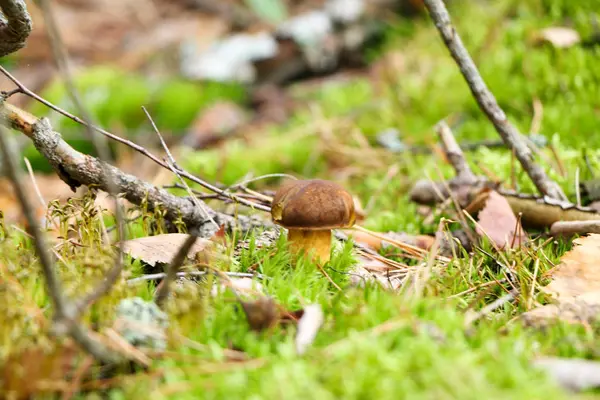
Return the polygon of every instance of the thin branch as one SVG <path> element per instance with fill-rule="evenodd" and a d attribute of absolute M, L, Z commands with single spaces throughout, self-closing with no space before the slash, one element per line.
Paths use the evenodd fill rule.
<path fill-rule="evenodd" d="M 468 327 L 478 320 L 488 315 L 497 309 L 514 300 L 519 293 L 518 289 L 513 289 L 508 293 L 500 297 L 484 307 L 478 312 L 465 317 L 465 327 Z"/>
<path fill-rule="evenodd" d="M 116 282 L 123 269 L 124 259 L 122 244 L 126 239 L 125 235 L 123 211 L 119 203 L 115 179 L 110 170 L 103 163 L 103 172 L 106 177 L 106 191 L 113 198 L 114 202 L 117 231 L 117 253 L 112 267 L 106 274 L 103 281 L 87 295 L 80 300 L 76 302 L 76 310 L 74 318 L 78 318 L 88 306 L 108 292 Z M 51 5 L 49 0 L 37 0 L 46 22 L 46 30 L 49 37 L 56 65 L 64 81 L 68 94 L 79 113 L 85 121 L 92 121 L 91 115 L 86 108 L 74 83 L 68 60 L 68 55 L 58 28 Z M 86 132 L 101 161 L 108 162 L 110 158 L 110 151 L 105 137 L 97 134 L 91 127 L 89 122 L 86 126 Z"/>
<path fill-rule="evenodd" d="M 78 324 L 73 318 L 75 311 L 74 307 L 67 303 L 61 284 L 54 270 L 54 264 L 47 244 L 34 213 L 32 205 L 24 190 L 23 181 L 16 157 L 16 152 L 9 141 L 10 136 L 4 126 L 0 124 L 0 150 L 3 156 L 6 171 L 10 178 L 29 225 L 30 230 L 41 266 L 47 291 L 55 309 L 55 322 L 53 328 L 57 333 L 69 333 L 74 340 L 97 359 L 107 363 L 115 363 L 121 360 L 120 356 L 92 338 L 86 328 Z"/>
<path fill-rule="evenodd" d="M 141 282 L 153 280 L 163 279 L 168 275 L 165 273 L 157 273 L 153 274 L 149 274 L 127 280 L 127 285 L 133 285 Z M 250 278 L 269 279 L 271 278 L 262 274 L 253 273 L 231 272 L 224 272 L 222 273 L 230 277 Z M 206 271 L 190 271 L 188 272 L 177 272 L 177 277 L 196 276 L 204 276 L 208 274 Z"/>
<path fill-rule="evenodd" d="M 544 170 L 535 163 L 531 150 L 526 144 L 517 128 L 509 122 L 504 112 L 498 104 L 494 96 L 487 87 L 452 23 L 448 12 L 442 0 L 423 0 L 443 40 L 460 69 L 462 74 L 481 109 L 486 115 L 506 144 L 515 154 L 517 158 L 537 188 L 544 195 L 566 201 L 566 197 L 559 186 L 549 178 Z"/>
<path fill-rule="evenodd" d="M 84 126 L 89 127 L 107 137 L 129 147 L 143 155 L 162 167 L 171 171 L 167 163 L 163 161 L 142 146 L 113 134 L 99 127 L 89 124 L 80 118 L 62 109 L 36 94 L 27 88 L 17 79 L 4 68 L 0 65 L 0 71 L 18 87 L 22 93 L 30 97 L 72 120 Z M 186 178 L 213 192 L 240 204 L 263 211 L 270 212 L 270 207 L 255 203 L 231 194 L 197 177 L 182 169 L 176 169 L 181 176 Z"/>
<path fill-rule="evenodd" d="M 17 153 L 10 142 L 10 136 L 5 127 L 0 124 L 0 148 L 4 161 L 6 172 L 13 184 L 18 199 L 22 207 L 29 226 L 29 231 L 33 238 L 35 247 L 39 258 L 46 284 L 46 288 L 55 308 L 59 318 L 64 318 L 63 313 L 66 307 L 62 288 L 59 280 L 55 273 L 52 260 L 45 237 L 41 231 L 38 221 L 35 215 L 34 208 L 25 192 L 23 185 L 24 179 L 18 166 L 18 162 L 15 157 Z"/>
<path fill-rule="evenodd" d="M 0 6 L 4 18 L 0 18 L 0 58 L 8 55 L 24 47 L 27 39 L 32 30 L 32 22 L 25 3 L 23 0 L 0 0 Z"/>
<path fill-rule="evenodd" d="M 435 128 L 439 136 L 445 153 L 449 161 L 455 170 L 457 179 L 466 184 L 474 184 L 478 179 L 472 171 L 469 166 L 460 147 L 457 142 L 448 124 L 444 121 L 440 121 Z"/>
<path fill-rule="evenodd" d="M 189 186 L 186 182 L 177 171 L 179 168 L 163 137 L 151 116 L 147 110 L 143 105 L 142 109 L 146 115 L 159 139 L 170 161 L 169 168 L 177 177 L 188 193 L 191 199 L 194 203 L 205 215 L 215 226 L 218 230 L 219 227 L 206 209 L 205 204 L 200 202 L 196 197 Z"/>
<path fill-rule="evenodd" d="M 197 240 L 197 236 L 189 235 L 181 246 L 168 267 L 167 270 L 165 279 L 161 283 L 161 285 L 155 294 L 154 300 L 157 305 L 162 308 L 165 300 L 168 298 L 171 284 L 176 280 L 178 271 L 180 267 L 184 262 L 187 255 L 191 248 Z"/>
<path fill-rule="evenodd" d="M 190 199 L 179 197 L 140 179 L 136 177 L 125 173 L 116 167 L 106 164 L 91 156 L 78 152 L 62 139 L 59 133 L 54 132 L 47 118 L 38 119 L 34 116 L 8 103 L 4 103 L 0 117 L 11 127 L 23 133 L 31 139 L 39 152 L 47 159 L 61 179 L 74 189 L 81 185 L 93 186 L 106 191 L 107 178 L 104 172 L 104 165 L 108 167 L 115 178 L 118 191 L 130 202 L 137 205 L 147 203 L 150 209 L 162 208 L 166 211 L 165 218 L 171 222 L 181 218 L 188 228 L 188 231 L 202 237 L 210 237 L 214 232 L 214 228 L 204 216 L 200 214 L 198 209 Z M 218 225 L 225 225 L 226 229 L 230 230 L 238 228 L 243 231 L 248 231 L 254 227 L 270 225 L 250 217 L 242 216 L 233 217 L 210 210 L 209 213 Z"/>
<path fill-rule="evenodd" d="M 576 234 L 600 233 L 600 220 L 590 220 L 586 221 L 558 221 L 553 223 L 550 230 L 550 233 L 555 236 L 559 235 Z"/>

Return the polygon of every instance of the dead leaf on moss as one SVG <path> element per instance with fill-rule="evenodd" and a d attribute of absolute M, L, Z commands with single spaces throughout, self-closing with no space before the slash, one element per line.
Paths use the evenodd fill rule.
<path fill-rule="evenodd" d="M 563 256 L 560 264 L 552 273 L 552 281 L 543 290 L 553 296 L 556 300 L 556 304 L 548 304 L 523 314 L 522 319 L 531 324 L 536 324 L 549 320 L 558 319 L 570 322 L 585 322 L 589 323 L 595 320 L 600 313 L 600 270 L 597 265 L 600 258 L 600 234 L 592 234 L 574 240 L 574 248 Z"/>
<path fill-rule="evenodd" d="M 550 27 L 540 31 L 535 37 L 534 40 L 537 44 L 546 42 L 552 44 L 556 48 L 568 48 L 578 44 L 581 40 L 579 33 L 573 29 L 565 27 Z"/>
<path fill-rule="evenodd" d="M 510 205 L 506 198 L 494 191 L 490 191 L 485 205 L 478 215 L 479 224 L 476 228 L 477 233 L 483 237 L 488 236 L 499 248 L 512 247 L 520 247 L 528 238 L 527 234 L 523 230 L 514 214 Z"/>
<path fill-rule="evenodd" d="M 586 293 L 571 299 L 563 300 L 555 304 L 548 304 L 534 309 L 523 314 L 521 318 L 527 325 L 537 326 L 546 325 L 544 323 L 559 320 L 574 323 L 592 324 L 600 314 L 600 291 L 594 292 Z"/>
<path fill-rule="evenodd" d="M 158 263 L 169 264 L 177 253 L 187 238 L 188 234 L 173 233 L 139 238 L 128 240 L 123 243 L 123 251 L 136 259 L 142 260 L 153 267 Z M 215 243 L 211 240 L 203 238 L 198 238 L 188 253 L 188 257 L 192 259 L 197 258 L 200 256 L 208 257 L 211 247 Z"/>

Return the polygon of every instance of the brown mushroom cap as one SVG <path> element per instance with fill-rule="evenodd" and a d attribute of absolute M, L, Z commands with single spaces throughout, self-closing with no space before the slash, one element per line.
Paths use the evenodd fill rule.
<path fill-rule="evenodd" d="M 286 228 L 310 230 L 346 228 L 351 227 L 356 220 L 353 198 L 344 188 L 333 182 L 322 180 L 296 180 L 284 183 L 274 196 L 271 212 L 274 222 Z"/>

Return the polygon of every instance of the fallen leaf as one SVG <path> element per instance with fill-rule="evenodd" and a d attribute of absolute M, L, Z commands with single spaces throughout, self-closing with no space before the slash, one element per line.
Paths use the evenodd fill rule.
<path fill-rule="evenodd" d="M 552 272 L 552 281 L 545 288 L 561 300 L 575 297 L 586 293 L 600 291 L 600 271 L 597 262 L 600 258 L 600 234 L 590 234 L 589 236 L 577 238 L 573 242 L 574 248 L 562 256 L 560 265 Z"/>
<path fill-rule="evenodd" d="M 527 325 L 536 326 L 542 326 L 549 322 L 559 320 L 568 322 L 590 324 L 596 321 L 600 313 L 600 292 L 596 291 L 577 296 L 571 299 L 566 299 L 556 303 L 544 305 L 522 314 L 521 318 Z"/>
<path fill-rule="evenodd" d="M 512 247 L 519 247 L 529 238 L 520 225 L 517 227 L 517 220 L 508 201 L 501 195 L 494 191 L 490 191 L 485 206 L 480 212 L 478 216 L 479 223 L 476 229 L 477 233 L 483 237 L 488 236 L 499 248 Z"/>
<path fill-rule="evenodd" d="M 158 263 L 169 264 L 185 241 L 188 236 L 187 234 L 173 233 L 132 239 L 123 242 L 123 251 L 135 259 L 139 259 L 154 267 Z M 188 254 L 189 258 L 194 259 L 201 255 L 208 256 L 208 249 L 215 243 L 211 240 L 203 238 L 198 238 Z"/>
<path fill-rule="evenodd" d="M 313 342 L 324 320 L 323 312 L 319 304 L 313 304 L 305 307 L 304 312 L 298 323 L 297 333 L 295 339 L 296 350 L 298 354 L 304 354 L 308 348 Z"/>
<path fill-rule="evenodd" d="M 537 35 L 535 35 L 534 41 L 539 44 L 545 42 L 552 44 L 555 48 L 566 48 L 571 47 L 577 44 L 582 40 L 578 32 L 570 28 L 564 27 L 550 27 L 540 31 Z"/>
<path fill-rule="evenodd" d="M 600 387 L 600 362 L 596 361 L 581 359 L 572 359 L 549 357 L 545 357 L 534 360 L 533 365 L 543 370 L 552 377 L 554 381 L 564 388 L 571 391 L 581 391 Z"/>
<path fill-rule="evenodd" d="M 546 305 L 524 313 L 520 318 L 527 323 L 538 325 L 546 321 L 558 319 L 569 322 L 593 322 L 600 313 L 600 271 L 597 266 L 597 261 L 600 257 L 600 234 L 592 234 L 574 240 L 574 248 L 562 256 L 561 262 L 552 273 L 552 280 L 543 290 L 554 297 L 556 303 Z"/>

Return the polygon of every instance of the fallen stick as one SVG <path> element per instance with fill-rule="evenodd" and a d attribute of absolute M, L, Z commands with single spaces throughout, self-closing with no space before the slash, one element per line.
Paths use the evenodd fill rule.
<path fill-rule="evenodd" d="M 498 133 L 506 144 L 513 152 L 536 187 L 542 194 L 562 201 L 567 199 L 560 187 L 548 177 L 545 171 L 534 161 L 532 152 L 515 126 L 510 123 L 492 93 L 486 85 L 477 68 L 465 47 L 456 29 L 452 24 L 449 14 L 442 0 L 423 0 L 426 7 L 447 48 L 456 62 L 473 95 L 481 109 L 492 123 Z"/>
<path fill-rule="evenodd" d="M 139 205 L 146 201 L 150 209 L 161 208 L 166 212 L 165 219 L 172 221 L 181 218 L 186 225 L 189 233 L 202 237 L 210 237 L 217 229 L 210 220 L 211 217 L 219 226 L 224 225 L 226 230 L 238 229 L 245 232 L 255 227 L 270 225 L 255 218 L 240 215 L 235 218 L 225 214 L 216 212 L 206 206 L 207 215 L 203 213 L 191 199 L 176 196 L 168 192 L 134 176 L 125 173 L 118 168 L 103 162 L 94 157 L 78 152 L 62 139 L 60 134 L 53 130 L 47 118 L 40 119 L 4 101 L 0 116 L 7 125 L 23 133 L 32 140 L 36 148 L 49 162 L 60 178 L 74 190 L 81 185 L 97 188 L 104 191 L 108 190 L 108 178 L 104 172 L 106 167 L 115 181 L 117 191 L 133 204 Z"/>
<path fill-rule="evenodd" d="M 595 220 L 581 221 L 558 221 L 551 225 L 550 233 L 555 236 L 559 235 L 576 234 L 596 233 L 600 233 L 600 219 Z M 600 218 L 599 214 L 598 217 Z"/>

